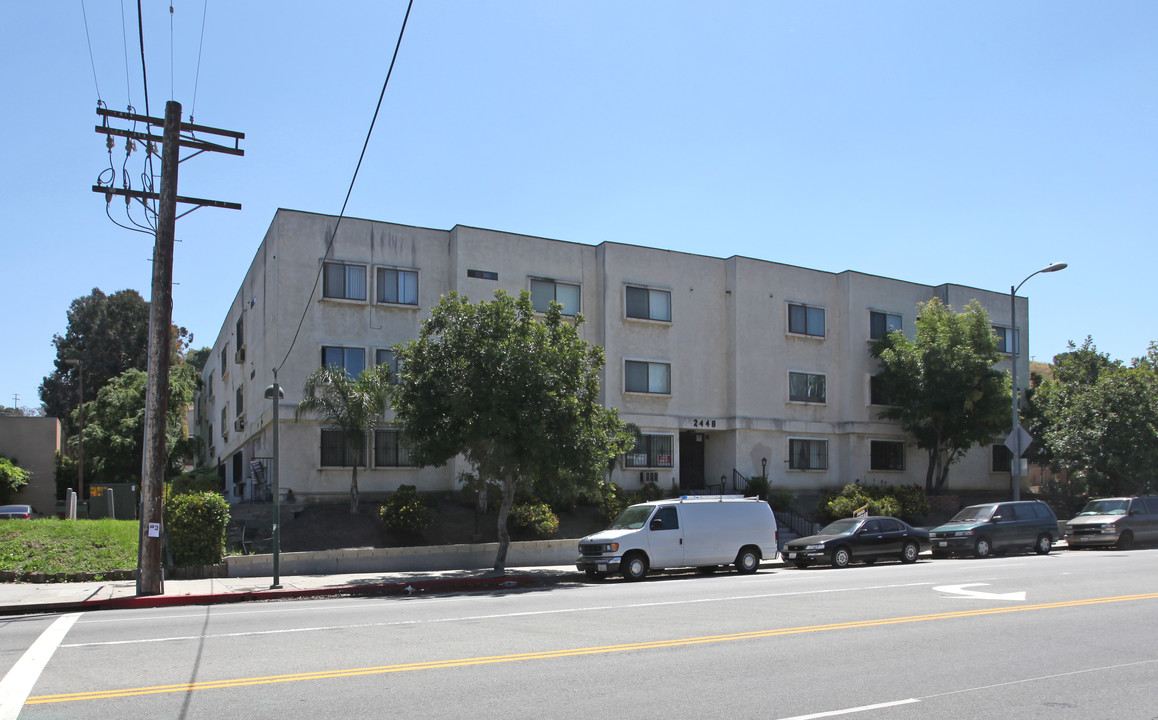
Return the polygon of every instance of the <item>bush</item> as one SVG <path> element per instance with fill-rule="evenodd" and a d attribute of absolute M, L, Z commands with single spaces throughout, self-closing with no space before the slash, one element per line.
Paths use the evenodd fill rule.
<path fill-rule="evenodd" d="M 221 492 L 222 482 L 215 469 L 206 467 L 182 474 L 173 478 L 169 483 L 170 487 L 169 491 L 171 495 L 192 494 L 206 492 Z"/>
<path fill-rule="evenodd" d="M 794 496 L 791 491 L 783 489 L 769 489 L 766 494 L 766 499 L 770 506 L 775 510 L 786 510 L 790 509 Z"/>
<path fill-rule="evenodd" d="M 871 515 L 898 515 L 900 506 L 896 499 L 890 496 L 871 498 L 865 487 L 855 484 L 849 484 L 844 487 L 840 493 L 834 496 L 829 495 L 822 499 L 817 511 L 823 522 L 828 522 L 836 519 L 854 516 L 859 509 L 867 505 L 867 512 Z"/>
<path fill-rule="evenodd" d="M 598 504 L 601 518 L 608 524 L 614 519 L 629 505 L 627 492 L 614 482 L 606 481 L 601 481 L 600 484 Z"/>
<path fill-rule="evenodd" d="M 226 549 L 226 530 L 230 517 L 229 505 L 223 496 L 213 491 L 167 496 L 163 506 L 163 515 L 169 547 L 175 565 L 179 567 L 217 564 L 221 561 Z"/>
<path fill-rule="evenodd" d="M 745 494 L 749 496 L 754 496 L 760 499 L 768 500 L 768 495 L 771 490 L 771 483 L 767 476 L 754 476 L 747 479 L 747 490 Z"/>
<path fill-rule="evenodd" d="M 559 530 L 559 519 L 547 504 L 535 504 L 525 503 L 514 506 L 509 513 L 508 521 L 517 532 L 529 533 L 536 537 L 545 538 L 552 536 Z"/>
<path fill-rule="evenodd" d="M 17 492 L 27 485 L 30 475 L 28 471 L 19 467 L 12 461 L 0 456 L 0 504 L 7 504 Z"/>
<path fill-rule="evenodd" d="M 434 513 L 425 500 L 418 495 L 415 485 L 402 485 L 383 504 L 378 514 L 384 526 L 391 530 L 411 535 L 420 535 L 434 522 Z"/>

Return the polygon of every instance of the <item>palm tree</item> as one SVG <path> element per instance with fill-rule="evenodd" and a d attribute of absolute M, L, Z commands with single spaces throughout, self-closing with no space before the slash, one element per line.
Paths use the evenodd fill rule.
<path fill-rule="evenodd" d="M 388 400 L 390 370 L 380 366 L 365 370 L 355 380 L 341 366 L 331 365 L 319 368 L 306 379 L 303 389 L 303 396 L 295 411 L 295 420 L 308 413 L 317 416 L 324 422 L 337 427 L 345 441 L 342 451 L 342 464 L 352 467 L 350 495 L 351 499 L 350 512 L 355 515 L 358 511 L 358 488 L 357 477 L 358 467 L 364 460 L 367 434 L 379 424 Z"/>

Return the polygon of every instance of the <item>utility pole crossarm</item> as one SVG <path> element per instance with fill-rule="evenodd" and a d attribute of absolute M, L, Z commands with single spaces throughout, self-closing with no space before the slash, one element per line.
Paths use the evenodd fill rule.
<path fill-rule="evenodd" d="M 144 200 L 157 200 L 161 197 L 159 193 L 125 189 L 108 186 L 94 185 L 91 191 L 108 195 L 122 196 Z M 179 196 L 175 199 L 179 203 L 195 205 L 201 207 L 212 207 L 238 210 L 242 208 L 241 204 L 232 202 Z"/>

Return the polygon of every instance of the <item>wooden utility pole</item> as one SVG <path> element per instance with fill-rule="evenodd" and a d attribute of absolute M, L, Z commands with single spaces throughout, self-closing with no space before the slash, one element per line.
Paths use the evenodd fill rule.
<path fill-rule="evenodd" d="M 180 197 L 177 193 L 180 149 L 184 147 L 194 148 L 198 152 L 213 151 L 244 155 L 236 144 L 245 134 L 181 123 L 181 104 L 170 100 L 166 106 L 162 137 L 112 128 L 107 123 L 110 117 L 161 125 L 161 120 L 98 108 L 97 113 L 105 117 L 105 124 L 96 128 L 97 132 L 109 136 L 118 135 L 150 143 L 159 141 L 162 145 L 160 194 L 102 185 L 94 186 L 92 190 L 105 194 L 107 203 L 115 194 L 140 201 L 157 200 L 157 226 L 153 261 L 141 492 L 138 565 L 136 585 L 137 596 L 163 594 L 162 557 L 162 496 L 167 456 L 166 437 L 170 358 L 172 350 L 172 281 L 173 253 L 178 203 L 241 209 L 239 204 Z M 223 135 L 235 139 L 235 148 L 213 144 L 194 138 L 195 132 Z M 183 131 L 190 132 L 189 138 L 181 135 Z"/>

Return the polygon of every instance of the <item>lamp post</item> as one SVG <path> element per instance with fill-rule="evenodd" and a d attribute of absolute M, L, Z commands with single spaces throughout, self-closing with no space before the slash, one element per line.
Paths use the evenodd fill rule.
<path fill-rule="evenodd" d="M 84 427 L 83 418 L 83 364 L 81 360 L 77 359 L 65 359 L 64 363 L 69 366 L 77 368 L 78 376 L 78 486 L 77 497 L 78 495 L 78 506 L 83 500 L 84 479 L 83 476 L 84 467 L 83 460 L 83 431 Z"/>
<path fill-rule="evenodd" d="M 272 400 L 273 415 L 272 420 L 273 445 L 271 467 L 273 503 L 272 538 L 273 546 L 273 575 L 271 589 L 280 589 L 279 566 L 280 542 L 280 502 L 279 469 L 279 436 L 280 414 L 280 400 L 284 398 L 284 394 L 277 381 L 277 370 L 273 369 L 274 383 L 264 391 L 264 397 Z"/>
<path fill-rule="evenodd" d="M 1022 438 L 1019 422 L 1019 395 L 1017 383 L 1017 352 L 1019 348 L 1016 317 L 1016 292 L 1031 278 L 1038 274 L 1060 271 L 1067 267 L 1067 263 L 1059 262 L 1049 265 L 1031 274 L 1015 286 L 1011 286 L 1011 336 L 1008 340 L 1011 357 L 1011 374 L 1012 416 L 1011 433 L 1014 440 L 1013 445 L 1010 449 L 1013 453 L 1011 464 L 1011 472 L 1013 488 L 1013 501 L 1020 500 L 1020 462 L 1024 449 L 1021 445 Z"/>

